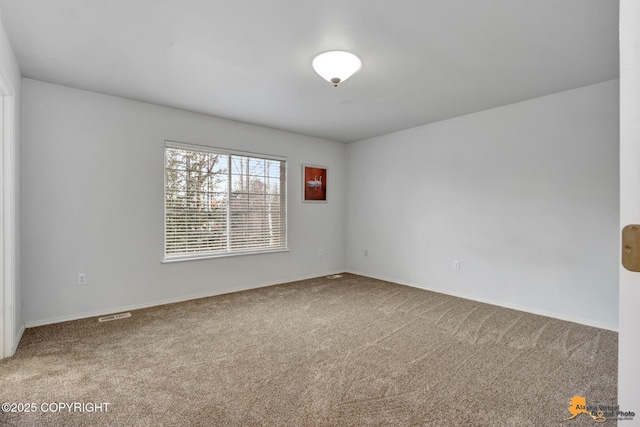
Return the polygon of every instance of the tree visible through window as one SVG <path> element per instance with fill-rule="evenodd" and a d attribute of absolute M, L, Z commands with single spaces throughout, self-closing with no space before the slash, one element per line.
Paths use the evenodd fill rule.
<path fill-rule="evenodd" d="M 286 219 L 286 161 L 282 158 L 212 149 L 167 142 L 165 148 L 165 260 L 248 252 L 280 250 L 287 248 Z"/>

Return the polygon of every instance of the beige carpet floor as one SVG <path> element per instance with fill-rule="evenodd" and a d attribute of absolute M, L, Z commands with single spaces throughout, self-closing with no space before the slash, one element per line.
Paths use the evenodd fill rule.
<path fill-rule="evenodd" d="M 36 413 L 0 413 L 0 425 L 6 426 L 422 426 L 601 426 L 584 413 L 567 422 L 569 401 L 575 395 L 585 396 L 589 404 L 616 404 L 617 382 L 617 333 L 348 274 L 337 280 L 320 278 L 135 311 L 130 318 L 101 324 L 95 318 L 27 329 L 14 357 L 0 361 L 0 402 L 36 403 Z M 42 412 L 56 402 L 109 403 L 108 412 Z M 603 425 L 616 425 L 614 419 Z"/>

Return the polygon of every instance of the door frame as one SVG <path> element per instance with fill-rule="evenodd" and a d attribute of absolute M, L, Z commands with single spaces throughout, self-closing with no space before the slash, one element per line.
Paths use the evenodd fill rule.
<path fill-rule="evenodd" d="M 15 160 L 16 156 L 15 147 L 16 128 L 15 113 L 15 93 L 7 78 L 0 69 L 0 102 L 2 102 L 2 125 L 0 139 L 1 151 L 0 155 L 1 177 L 0 190 L 2 194 L 0 204 L 0 214 L 2 226 L 0 233 L 0 242 L 2 255 L 0 259 L 0 290 L 2 294 L 0 301 L 2 305 L 3 327 L 0 333 L 0 358 L 13 355 L 17 345 L 15 341 L 15 320 L 16 268 L 15 264 L 16 232 L 15 222 L 16 196 L 16 167 Z"/>

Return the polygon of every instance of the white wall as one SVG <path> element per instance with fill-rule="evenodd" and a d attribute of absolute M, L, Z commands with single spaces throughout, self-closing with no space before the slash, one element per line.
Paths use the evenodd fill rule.
<path fill-rule="evenodd" d="M 265 128 L 24 79 L 23 189 L 23 231 L 25 322 L 33 325 L 338 272 L 346 268 L 350 271 L 612 329 L 617 329 L 618 177 L 618 81 L 611 81 L 346 145 Z M 287 156 L 289 169 L 289 252 L 167 264 L 161 264 L 163 219 L 162 210 L 163 141 L 167 139 Z M 300 203 L 301 163 L 326 164 L 330 169 L 330 203 L 323 205 Z M 78 287 L 76 274 L 86 272 L 89 284 Z M 450 267 L 453 259 L 462 260 L 462 269 L 456 272 Z"/>
<path fill-rule="evenodd" d="M 618 84 L 615 80 L 349 144 L 347 148 L 347 220 L 346 253 L 348 270 L 447 293 L 612 329 L 617 328 L 618 292 L 618 149 Z M 461 260 L 461 271 L 452 270 L 453 259 Z"/>
<path fill-rule="evenodd" d="M 219 293 L 344 271 L 344 144 L 275 130 L 25 79 L 23 83 L 24 108 L 23 161 L 23 226 L 25 319 L 28 326 L 163 302 Z M 288 158 L 288 206 L 289 252 L 161 264 L 163 253 L 163 148 L 165 139 L 284 156 Z M 301 204 L 301 163 L 328 165 L 330 201 L 326 204 Z M 77 286 L 77 273 L 87 273 L 87 286 Z"/>
<path fill-rule="evenodd" d="M 12 253 L 13 285 L 8 283 L 13 289 L 7 293 L 12 295 L 9 303 L 12 307 L 14 315 L 13 326 L 13 331 L 9 331 L 11 341 L 11 354 L 15 351 L 24 328 L 22 305 L 21 252 L 20 230 L 21 226 L 20 175 L 21 116 L 21 104 L 22 80 L 19 68 L 2 23 L 0 21 L 0 72 L 4 80 L 10 85 L 13 92 L 12 101 L 14 108 L 14 120 L 12 124 L 14 136 L 12 143 L 10 160 L 13 164 L 13 191 L 15 195 L 12 215 L 15 219 L 13 230 L 4 230 L 5 237 L 10 233 L 15 236 L 13 247 L 9 249 Z M 4 215 L 8 215 L 11 213 L 5 210 Z M 5 271 L 9 267 L 5 265 Z"/>
<path fill-rule="evenodd" d="M 640 167 L 638 161 L 640 156 L 640 4 L 635 0 L 622 0 L 620 4 L 620 129 L 620 215 L 621 227 L 631 224 L 640 224 Z M 620 283 L 618 393 L 620 409 L 624 411 L 634 411 L 637 415 L 632 423 L 619 423 L 623 425 L 636 426 L 640 425 L 640 394 L 638 390 L 640 382 L 640 367 L 638 363 L 640 352 L 640 311 L 638 305 L 640 301 L 640 274 L 628 271 L 620 266 Z"/>

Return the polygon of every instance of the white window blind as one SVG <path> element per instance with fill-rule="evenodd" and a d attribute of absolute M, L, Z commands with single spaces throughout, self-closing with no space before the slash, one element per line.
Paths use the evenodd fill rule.
<path fill-rule="evenodd" d="M 283 250 L 287 248 L 286 206 L 286 159 L 277 157 L 192 146 L 167 141 L 165 145 L 165 260 L 173 260 L 262 251 Z"/>

